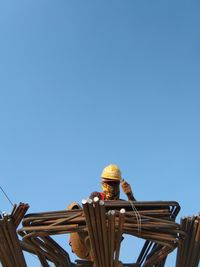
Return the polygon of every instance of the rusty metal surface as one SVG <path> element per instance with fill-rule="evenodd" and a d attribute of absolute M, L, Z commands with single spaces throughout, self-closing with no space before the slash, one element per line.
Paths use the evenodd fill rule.
<path fill-rule="evenodd" d="M 69 210 L 45 212 L 24 215 L 28 208 L 28 204 L 15 205 L 13 211 L 9 216 L 5 215 L 0 219 L 0 234 L 1 238 L 0 253 L 0 260 L 4 267 L 27 267 L 23 254 L 23 250 L 37 256 L 42 266 L 46 267 L 50 266 L 49 262 L 54 263 L 58 267 L 73 267 L 77 266 L 88 267 L 115 267 L 122 266 L 120 260 L 120 248 L 123 234 L 127 234 L 144 239 L 144 244 L 138 257 L 136 262 L 127 263 L 123 263 L 124 267 L 129 266 L 136 267 L 164 267 L 168 254 L 178 247 L 177 254 L 176 267 L 197 267 L 199 262 L 200 252 L 200 220 L 199 216 L 183 218 L 179 225 L 175 220 L 180 208 L 179 204 L 173 201 L 167 202 L 162 201 L 154 202 L 106 201 L 104 202 L 97 199 L 92 200 L 83 200 L 82 208 L 75 210 Z M 91 255 L 92 261 L 77 260 L 73 263 L 70 259 L 69 255 L 66 250 L 57 243 L 53 238 L 54 235 L 59 235 L 85 231 L 88 235 L 90 239 Z M 22 220 L 22 226 L 16 231 Z"/>
<path fill-rule="evenodd" d="M 165 261 L 166 256 L 177 247 L 178 243 L 184 238 L 184 232 L 180 230 L 180 225 L 174 222 L 174 220 L 180 208 L 177 202 L 138 202 L 116 201 L 105 201 L 105 202 L 94 200 L 83 201 L 83 209 L 68 211 L 62 211 L 32 214 L 26 215 L 23 221 L 23 227 L 17 232 L 23 236 L 23 240 L 33 245 L 35 240 L 53 235 L 83 231 L 88 231 L 91 243 L 91 251 L 94 263 L 97 267 L 100 266 L 110 267 L 114 264 L 117 265 L 120 251 L 120 237 L 115 234 L 121 231 L 120 236 L 124 233 L 142 238 L 152 244 L 148 248 L 144 248 L 136 263 L 131 263 L 141 266 L 151 266 Z M 123 227 L 120 221 L 120 208 L 126 209 L 123 220 Z M 45 256 L 50 258 L 50 255 L 45 254 Z M 38 244 L 38 250 L 40 249 Z"/>
<path fill-rule="evenodd" d="M 179 245 L 177 253 L 176 263 L 176 267 L 188 266 L 191 267 L 198 267 L 200 258 L 200 215 L 196 215 L 198 216 L 187 217 L 181 218 L 181 229 L 186 233 L 186 237 L 180 245 Z"/>
<path fill-rule="evenodd" d="M 0 243 L 1 241 L 0 250 L 0 260 L 3 266 L 6 267 L 27 267 L 18 236 L 16 232 L 16 229 L 28 208 L 28 205 L 24 204 L 25 205 L 21 204 L 18 206 L 15 205 L 11 215 L 3 214 L 0 219 Z"/>
<path fill-rule="evenodd" d="M 147 244 L 146 242 L 136 263 L 135 266 L 156 266 L 156 264 L 164 264 L 167 255 L 176 248 L 184 237 L 185 233 L 180 229 L 180 225 L 174 222 L 175 215 L 172 213 L 176 211 L 177 203 L 171 202 L 141 203 L 133 203 L 122 201 L 105 201 L 105 210 L 107 219 L 104 223 L 107 227 L 107 243 L 108 245 L 107 250 L 109 255 L 107 267 L 117 266 L 116 258 L 119 258 L 119 248 L 113 247 L 120 244 L 115 233 L 119 232 L 121 227 L 121 232 L 142 238 L 148 240 L 148 244 L 152 244 L 147 249 Z M 98 238 L 96 234 L 96 229 L 89 229 L 89 234 L 93 235 L 92 239 L 94 246 L 98 243 Z M 123 226 L 119 224 L 121 212 L 118 210 L 123 206 L 129 211 L 124 214 Z M 96 210 L 96 202 L 92 206 L 91 199 L 87 201 L 84 201 L 84 205 L 88 205 L 90 209 Z M 101 255 L 99 254 L 95 257 L 94 261 L 97 266 L 104 259 L 100 260 Z M 95 221 L 95 218 L 86 216 L 86 221 L 88 225 Z M 104 237 L 104 233 L 100 231 L 100 235 Z M 136 204 L 140 208 L 136 209 Z M 164 213 L 164 218 L 160 215 Z M 95 262 L 96 258 L 99 262 Z"/>

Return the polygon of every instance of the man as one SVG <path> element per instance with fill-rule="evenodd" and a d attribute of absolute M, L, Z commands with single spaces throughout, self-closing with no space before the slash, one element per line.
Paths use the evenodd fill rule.
<path fill-rule="evenodd" d="M 118 166 L 114 164 L 109 165 L 103 169 L 101 176 L 102 180 L 102 192 L 92 192 L 89 198 L 94 199 L 92 198 L 97 197 L 102 200 L 119 200 L 120 192 L 120 182 L 122 188 L 124 192 L 127 196 L 129 201 L 135 201 L 135 199 L 133 195 L 131 187 L 121 176 L 121 172 Z M 90 249 L 89 239 L 87 234 L 88 233 L 85 232 L 81 233 L 74 233 L 70 234 L 70 242 L 69 242 L 72 248 L 72 250 L 78 257 L 82 259 L 91 260 Z M 76 203 L 72 204 L 69 209 L 80 208 L 80 206 Z M 121 266 L 120 263 L 119 266 Z"/>
<path fill-rule="evenodd" d="M 93 192 L 89 197 L 93 199 L 96 196 L 103 200 L 118 200 L 120 195 L 120 182 L 121 184 L 122 189 L 127 196 L 129 201 L 136 201 L 136 200 L 133 195 L 133 193 L 131 187 L 121 176 L 121 172 L 118 166 L 114 164 L 109 165 L 103 169 L 101 176 L 102 180 L 102 193 L 97 192 Z"/>

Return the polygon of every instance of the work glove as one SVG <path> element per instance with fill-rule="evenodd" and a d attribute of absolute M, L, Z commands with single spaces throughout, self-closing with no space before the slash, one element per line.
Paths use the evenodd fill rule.
<path fill-rule="evenodd" d="M 132 190 L 130 184 L 128 183 L 123 179 L 121 183 L 122 188 L 124 193 L 127 195 L 131 194 L 132 192 Z"/>
<path fill-rule="evenodd" d="M 134 201 L 136 201 L 135 196 L 134 198 L 133 194 L 130 184 L 128 183 L 123 179 L 122 178 L 121 184 L 123 192 L 127 195 L 129 200 Z"/>

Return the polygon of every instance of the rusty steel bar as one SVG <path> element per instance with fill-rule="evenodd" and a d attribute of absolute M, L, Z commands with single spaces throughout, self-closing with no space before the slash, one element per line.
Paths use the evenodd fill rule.
<path fill-rule="evenodd" d="M 180 210 L 180 205 L 175 201 L 137 201 L 133 201 L 134 205 L 137 209 L 138 211 L 141 210 L 155 209 L 166 208 L 170 209 L 170 213 L 174 216 L 176 216 Z M 107 200 L 109 201 L 105 201 L 105 205 L 107 210 L 112 209 L 116 209 L 120 210 L 121 208 L 125 208 L 126 210 L 127 211 L 132 210 L 132 207 L 130 202 L 128 201 L 123 201 L 123 204 L 121 200 L 117 200 L 113 201 L 111 200 Z M 172 209 L 169 208 L 172 207 Z"/>
<path fill-rule="evenodd" d="M 176 260 L 176 267 L 180 267 L 184 266 L 188 267 L 196 267 L 199 265 L 200 255 L 200 215 L 197 215 L 197 216 L 181 218 L 181 229 L 185 231 L 187 235 L 185 239 L 182 243 L 178 248 Z"/>
<path fill-rule="evenodd" d="M 16 229 L 19 225 L 24 216 L 29 208 L 29 205 L 26 203 L 21 203 L 17 206 L 14 206 L 13 213 L 12 211 L 11 216 L 13 219 L 14 223 L 16 227 Z"/>
<path fill-rule="evenodd" d="M 192 255 L 194 255 L 194 250 L 193 252 L 194 246 L 190 244 L 194 244 L 195 239 L 197 231 L 198 225 L 198 220 L 195 220 L 194 218 L 192 219 L 193 221 L 191 224 L 190 232 L 189 245 L 187 255 L 186 261 L 185 259 L 186 266 L 189 266 L 191 262 Z"/>
<path fill-rule="evenodd" d="M 124 223 L 125 209 L 121 209 L 119 214 L 118 225 L 118 229 L 116 243 L 116 247 L 115 256 L 114 263 L 114 267 L 117 267 L 119 262 L 120 247 L 122 238 L 123 228 Z"/>
<path fill-rule="evenodd" d="M 43 254 L 39 253 L 37 254 L 39 255 L 37 255 L 39 259 L 42 266 L 43 267 L 50 267 L 50 266 L 47 261 L 45 256 Z"/>
<path fill-rule="evenodd" d="M 107 230 L 108 232 L 107 225 L 105 211 L 104 201 L 101 200 L 99 203 L 100 211 L 100 215 L 101 225 L 103 240 L 104 247 L 105 263 L 105 267 L 109 267 L 109 256 L 108 243 L 108 239 Z"/>
<path fill-rule="evenodd" d="M 7 225 L 8 215 L 5 215 L 2 222 L 3 227 L 3 231 L 5 238 L 6 241 L 5 241 L 7 245 L 7 249 L 8 249 L 10 255 L 9 256 L 10 264 L 11 262 L 14 266 L 16 264 L 17 267 L 16 258 L 14 256 L 14 252 L 12 246 L 12 242 L 9 237 L 9 233 L 7 227 Z"/>
<path fill-rule="evenodd" d="M 113 267 L 114 258 L 115 242 L 115 212 L 114 210 L 110 210 L 108 213 L 108 236 L 109 252 L 109 267 Z"/>
<path fill-rule="evenodd" d="M 200 259 L 200 216 L 197 217 L 198 222 L 198 226 L 197 231 L 194 242 L 193 251 L 193 256 L 191 260 L 191 265 L 195 267 L 198 266 Z"/>
<path fill-rule="evenodd" d="M 97 231 L 98 240 L 99 246 L 98 244 L 99 249 L 101 266 L 106 266 L 105 259 L 105 254 L 104 247 L 103 236 L 101 222 L 101 217 L 100 210 L 99 199 L 100 198 L 96 197 L 93 199 L 94 205 L 95 219 Z"/>
<path fill-rule="evenodd" d="M 97 228 L 94 210 L 93 203 L 92 199 L 88 199 L 89 214 L 90 216 L 91 223 L 92 229 L 94 236 L 94 241 L 96 253 L 96 259 L 95 259 L 97 267 L 99 266 L 100 267 L 102 266 L 100 253 L 99 250 L 99 245 L 98 234 L 98 230 Z"/>
<path fill-rule="evenodd" d="M 181 242 L 178 247 L 177 252 L 176 262 L 176 266 L 181 266 L 182 262 L 183 254 L 184 246 L 184 242 Z M 185 218 L 181 218 L 180 224 L 181 228 L 181 230 L 185 231 L 186 229 L 186 224 L 187 218 L 183 217 Z"/>
<path fill-rule="evenodd" d="M 0 222 L 0 238 L 1 242 L 0 251 L 0 261 L 2 262 L 3 266 L 8 267 L 12 267 L 12 263 L 11 260 L 13 260 L 9 258 L 9 253 L 10 251 L 8 246 L 7 241 L 4 234 L 3 227 L 4 227 L 3 224 L 3 219 L 1 219 Z"/>
<path fill-rule="evenodd" d="M 44 243 L 42 247 L 41 247 L 37 240 L 35 240 L 31 239 L 31 243 L 29 239 L 28 242 L 29 243 L 22 241 L 20 242 L 21 246 L 23 249 L 23 250 L 35 255 L 38 257 L 42 265 L 43 266 L 47 266 L 43 264 L 48 261 L 47 260 L 52 262 L 57 265 L 58 260 L 62 265 L 59 266 L 68 267 L 66 266 L 71 266 L 70 261 L 67 256 L 66 256 L 65 260 L 63 257 L 62 262 L 59 260 L 58 259 L 60 255 L 57 254 L 61 253 L 61 251 L 57 251 L 53 252 L 48 251 L 48 247 L 45 247 Z M 53 243 L 55 242 L 54 240 Z M 55 252 L 55 256 L 54 254 Z"/>
<path fill-rule="evenodd" d="M 171 249 L 168 247 L 161 247 L 159 250 L 154 253 L 151 257 L 146 260 L 143 266 L 146 267 L 150 267 L 155 265 L 156 264 L 157 264 L 165 258 L 173 249 Z"/>
<path fill-rule="evenodd" d="M 41 239 L 43 243 L 42 242 L 42 247 L 52 255 L 52 254 L 56 256 L 58 262 L 62 263 L 62 264 L 66 263 L 65 264 L 66 267 L 70 267 L 71 263 L 68 253 L 64 250 L 50 237 L 42 237 Z"/>
<path fill-rule="evenodd" d="M 16 231 L 16 229 L 13 222 L 12 222 L 11 218 L 5 223 L 7 223 L 7 227 L 9 235 L 9 237 L 12 243 L 12 248 L 14 256 L 17 260 L 16 261 L 19 267 L 27 267 L 23 253 L 20 245 L 18 237 Z"/>
<path fill-rule="evenodd" d="M 82 200 L 82 204 L 85 216 L 87 226 L 88 230 L 88 232 L 90 240 L 91 248 L 92 258 L 94 262 L 97 267 L 100 267 L 99 264 L 97 257 L 97 252 L 96 247 L 94 234 L 91 220 L 90 215 L 89 208 L 89 204 L 87 200 Z"/>
<path fill-rule="evenodd" d="M 142 249 L 137 259 L 137 262 L 136 263 L 140 264 L 141 266 L 141 264 L 144 260 L 146 256 L 151 248 L 153 244 L 154 243 L 148 240 L 146 240 Z"/>
<path fill-rule="evenodd" d="M 0 221 L 0 235 L 1 239 L 0 254 L 0 259 L 5 267 L 9 267 L 13 266 L 20 267 L 27 267 L 23 253 L 20 244 L 18 237 L 16 233 L 16 228 L 12 220 L 12 219 L 11 215 L 3 215 L 2 219 Z M 16 209 L 16 207 L 13 208 Z"/>
<path fill-rule="evenodd" d="M 43 240 L 39 238 L 32 238 L 31 243 L 34 244 L 34 250 L 35 250 L 38 257 L 42 254 L 44 257 L 55 264 L 55 266 L 64 267 L 69 267 L 71 266 L 71 262 L 68 259 L 68 258 L 63 255 L 61 251 L 56 249 L 54 243 L 55 242 L 51 242 L 51 239 L 45 240 Z"/>

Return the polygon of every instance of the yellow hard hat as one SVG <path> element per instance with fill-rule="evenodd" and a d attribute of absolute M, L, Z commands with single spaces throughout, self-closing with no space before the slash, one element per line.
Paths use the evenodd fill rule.
<path fill-rule="evenodd" d="M 103 179 L 107 179 L 115 181 L 120 181 L 121 179 L 121 172 L 118 166 L 114 164 L 111 164 L 109 165 L 103 169 L 101 176 Z"/>

